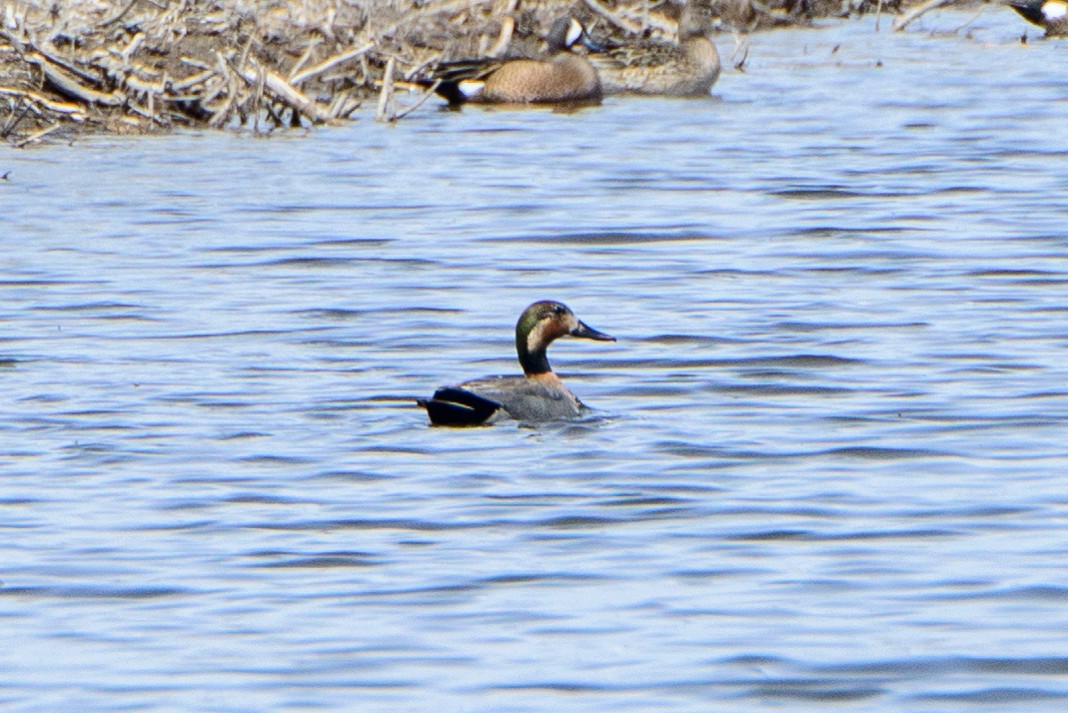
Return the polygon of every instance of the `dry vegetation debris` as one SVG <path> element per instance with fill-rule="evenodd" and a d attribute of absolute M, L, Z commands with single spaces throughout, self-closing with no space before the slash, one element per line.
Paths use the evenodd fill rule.
<path fill-rule="evenodd" d="M 241 127 L 265 132 L 277 127 L 328 123 L 349 118 L 362 102 L 379 93 L 388 66 L 391 78 L 408 78 L 441 57 L 535 53 L 542 31 L 558 16 L 570 13 L 584 20 L 594 33 L 620 41 L 637 34 L 671 36 L 679 7 L 664 0 L 113 0 L 30 0 L 4 3 L 0 23 L 0 136 L 19 146 L 56 132 L 149 132 L 184 126 Z M 725 28 L 743 32 L 866 9 L 871 0 L 781 0 L 771 7 L 757 0 L 699 0 L 714 4 Z"/>

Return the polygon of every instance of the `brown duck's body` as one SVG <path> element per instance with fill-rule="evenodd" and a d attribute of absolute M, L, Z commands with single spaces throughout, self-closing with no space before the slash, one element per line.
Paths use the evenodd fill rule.
<path fill-rule="evenodd" d="M 423 86 L 431 86 L 452 104 L 471 102 L 484 103 L 555 103 L 597 100 L 603 94 L 598 73 L 587 59 L 570 51 L 571 46 L 579 42 L 594 47 L 581 23 L 571 18 L 563 18 L 555 23 L 548 36 L 549 56 L 543 59 L 518 58 L 514 59 L 477 58 L 444 63 L 435 68 L 430 77 L 418 81 Z"/>
<path fill-rule="evenodd" d="M 574 418 L 581 415 L 586 408 L 551 369 L 546 354 L 547 346 L 558 337 L 572 336 L 600 341 L 616 341 L 611 337 L 589 327 L 577 319 L 571 310 L 561 303 L 550 301 L 532 303 L 523 313 L 516 325 L 516 346 L 524 377 L 489 377 L 464 382 L 458 385 L 438 389 L 430 399 L 419 399 L 418 403 L 426 409 L 433 425 L 461 426 L 486 424 L 506 417 L 525 422 L 538 422 Z"/>
<path fill-rule="evenodd" d="M 707 95 L 718 78 L 720 71 L 719 55 L 714 44 L 705 37 L 690 39 L 680 45 L 658 42 L 648 42 L 593 56 L 591 60 L 600 74 L 605 94 L 626 93 L 677 96 Z"/>
<path fill-rule="evenodd" d="M 440 92 L 453 103 L 473 102 L 490 103 L 551 103 L 595 99 L 601 96 L 601 86 L 597 72 L 587 59 L 570 53 L 561 53 L 547 60 L 524 59 L 468 61 L 444 68 L 441 79 L 444 87 Z"/>
<path fill-rule="evenodd" d="M 676 96 L 690 96 L 707 95 L 718 78 L 721 70 L 719 54 L 714 44 L 707 35 L 712 30 L 712 20 L 706 11 L 690 1 L 679 19 L 678 44 L 653 40 L 643 40 L 591 54 L 590 59 L 600 75 L 603 90 L 606 94 L 631 93 Z"/>

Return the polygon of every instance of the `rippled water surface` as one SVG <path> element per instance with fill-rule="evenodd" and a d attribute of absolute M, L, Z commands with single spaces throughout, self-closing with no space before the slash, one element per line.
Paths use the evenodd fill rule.
<path fill-rule="evenodd" d="M 0 706 L 6 710 L 717 711 L 788 710 L 1063 711 L 1068 704 L 1068 139 L 1064 41 L 1015 42 L 1024 25 L 1007 9 L 989 8 L 963 32 L 971 12 L 931 14 L 904 34 L 873 33 L 873 21 L 753 37 L 744 72 L 727 70 L 710 100 L 614 99 L 581 111 L 422 108 L 394 127 L 370 122 L 266 139 L 216 134 L 101 139 L 0 154 L 3 253 L 0 257 L 0 469 Z M 549 356 L 595 415 L 576 423 L 455 430 L 430 427 L 412 400 L 456 379 L 516 371 L 511 329 L 521 308 L 537 298 L 558 298 L 619 342 L 559 341 Z"/>

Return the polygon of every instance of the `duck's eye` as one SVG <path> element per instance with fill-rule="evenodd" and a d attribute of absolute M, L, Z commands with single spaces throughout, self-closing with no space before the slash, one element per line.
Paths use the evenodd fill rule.
<path fill-rule="evenodd" d="M 566 314 L 566 308 L 562 305 L 558 305 L 554 308 L 553 312 L 558 315 L 562 315 Z"/>

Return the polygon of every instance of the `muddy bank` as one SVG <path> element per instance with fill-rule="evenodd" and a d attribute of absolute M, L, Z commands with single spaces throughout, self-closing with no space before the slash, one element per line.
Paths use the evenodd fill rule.
<path fill-rule="evenodd" d="M 17 2 L 4 4 L 0 25 L 0 136 L 15 145 L 84 132 L 153 132 L 179 127 L 243 128 L 266 132 L 274 128 L 345 121 L 362 105 L 379 95 L 387 67 L 399 82 L 441 58 L 536 53 L 542 32 L 558 16 L 570 13 L 583 20 L 595 36 L 618 41 L 641 35 L 672 37 L 679 6 L 650 0 L 374 0 L 364 3 L 315 0 L 258 3 L 253 0 L 69 0 L 65 2 Z M 724 50 L 733 50 L 737 35 L 786 25 L 807 24 L 819 18 L 875 11 L 873 0 L 776 0 L 770 5 L 754 0 L 697 0 L 712 5 L 721 22 Z M 894 0 L 882 4 L 884 13 L 898 9 Z"/>

